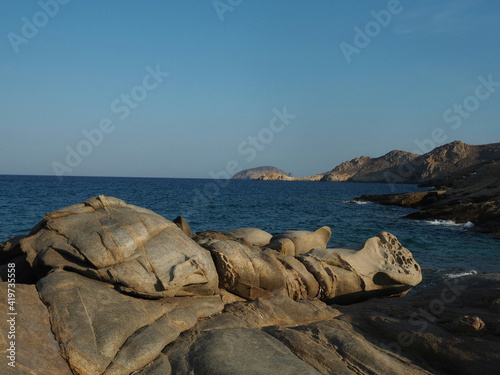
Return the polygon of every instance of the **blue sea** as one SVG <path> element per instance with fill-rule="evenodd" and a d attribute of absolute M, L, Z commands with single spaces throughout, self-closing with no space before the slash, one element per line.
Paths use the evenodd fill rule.
<path fill-rule="evenodd" d="M 333 229 L 329 248 L 359 246 L 367 239 L 383 231 L 391 232 L 411 251 L 423 270 L 424 280 L 421 287 L 430 285 L 441 279 L 476 272 L 500 272 L 500 237 L 472 232 L 461 226 L 439 221 L 414 221 L 401 218 L 414 210 L 373 204 L 353 204 L 349 202 L 363 194 L 383 194 L 424 190 L 414 185 L 396 185 L 360 183 L 341 183 L 229 180 L 221 181 L 198 179 L 85 177 L 24 176 L 0 175 L 0 243 L 4 242 L 14 235 L 27 234 L 40 220 L 44 214 L 101 194 L 120 198 L 128 203 L 147 208 L 171 220 L 180 215 L 184 216 L 193 231 L 214 230 L 228 230 L 240 227 L 257 227 L 274 234 L 287 230 L 314 230 L 325 225 Z"/>

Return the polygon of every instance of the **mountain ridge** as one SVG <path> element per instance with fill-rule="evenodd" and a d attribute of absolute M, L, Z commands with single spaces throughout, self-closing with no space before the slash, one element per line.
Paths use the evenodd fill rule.
<path fill-rule="evenodd" d="M 493 143 L 481 145 L 470 145 L 457 140 L 435 148 L 427 153 L 421 155 L 401 150 L 393 150 L 379 157 L 361 156 L 339 164 L 330 171 L 306 177 L 293 177 L 289 174 L 284 174 L 274 171 L 259 176 L 253 179 L 266 180 L 293 181 L 357 182 L 386 183 L 402 183 L 421 184 L 427 186 L 431 183 L 436 184 L 450 184 L 454 178 L 469 173 L 478 168 L 500 159 L 500 143 Z"/>

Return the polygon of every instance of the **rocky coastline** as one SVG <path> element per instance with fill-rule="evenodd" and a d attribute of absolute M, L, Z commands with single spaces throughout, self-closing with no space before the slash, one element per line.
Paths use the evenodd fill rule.
<path fill-rule="evenodd" d="M 304 177 L 294 177 L 289 173 L 278 170 L 268 170 L 274 167 L 261 167 L 243 171 L 232 178 L 238 178 L 242 174 L 256 180 L 275 181 L 312 181 L 335 182 L 353 182 L 401 184 L 419 184 L 429 186 L 433 186 L 440 183 L 449 184 L 454 180 L 474 173 L 480 168 L 491 163 L 500 161 L 500 143 L 496 143 L 481 145 L 470 145 L 459 141 L 455 141 L 435 148 L 435 149 L 421 155 L 400 150 L 393 150 L 382 156 L 376 158 L 365 156 L 358 157 L 340 164 L 330 171 Z"/>
<path fill-rule="evenodd" d="M 364 195 L 356 199 L 358 200 L 374 202 L 385 205 L 392 205 L 417 209 L 419 210 L 406 216 L 407 219 L 424 220 L 438 219 L 443 220 L 450 220 L 456 223 L 468 224 L 466 228 L 473 231 L 500 235 L 500 162 L 493 162 L 478 168 L 472 172 L 444 181 L 435 181 L 442 187 L 429 191 L 399 194 L 379 195 Z"/>
<path fill-rule="evenodd" d="M 12 294 L 0 294 L 0 303 L 4 310 L 15 312 L 14 324 L 3 318 L 0 324 L 2 346 L 10 349 L 11 364 L 4 367 L 6 374 L 49 374 L 53 375 L 136 374 L 144 375 L 199 374 L 446 374 L 495 373 L 500 362 L 500 274 L 487 274 L 447 280 L 442 284 L 406 295 L 422 278 L 421 268 L 410 252 L 391 234 L 383 232 L 367 240 L 357 248 L 326 249 L 332 231 L 326 226 L 313 232 L 293 230 L 274 235 L 256 228 L 239 228 L 226 232 L 210 230 L 194 234 L 182 216 L 170 221 L 149 210 L 130 205 L 116 198 L 99 196 L 48 214 L 27 235 L 15 237 L 0 247 L 0 274 L 4 290 L 13 289 Z"/>

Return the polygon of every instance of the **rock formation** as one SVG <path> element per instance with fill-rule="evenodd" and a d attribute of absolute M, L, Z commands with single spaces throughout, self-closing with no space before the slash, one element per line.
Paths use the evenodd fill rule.
<path fill-rule="evenodd" d="M 407 183 L 412 184 L 422 184 L 429 186 L 448 184 L 459 177 L 463 177 L 475 172 L 479 168 L 492 162 L 500 160 L 500 143 L 496 143 L 484 145 L 469 145 L 459 141 L 455 141 L 439 147 L 422 155 L 399 150 L 394 150 L 380 157 L 374 158 L 366 156 L 362 156 L 342 163 L 330 171 L 307 177 L 290 177 L 277 173 L 270 173 L 259 178 L 261 180 L 308 181 L 345 182 Z"/>
<path fill-rule="evenodd" d="M 476 169 L 473 173 L 462 175 L 455 179 L 448 180 L 447 184 L 453 187 L 437 190 L 408 193 L 384 195 L 365 195 L 356 199 L 371 201 L 386 205 L 394 205 L 420 209 L 420 211 L 409 214 L 406 218 L 423 220 L 434 219 L 451 220 L 457 223 L 473 223 L 468 229 L 480 232 L 500 234 L 500 162 L 492 162 Z"/>
<path fill-rule="evenodd" d="M 375 158 L 363 156 L 342 163 L 329 172 L 325 173 L 321 180 L 329 182 L 351 181 L 354 182 L 381 182 L 385 178 L 384 173 L 396 166 L 403 165 L 411 162 L 416 159 L 420 155 L 398 150 L 394 150 L 381 157 Z"/>
<path fill-rule="evenodd" d="M 231 179 L 250 179 L 255 180 L 264 175 L 271 173 L 275 173 L 286 176 L 291 176 L 291 174 L 284 171 L 280 169 L 270 166 L 261 166 L 263 167 L 258 167 L 245 170 L 238 172 Z"/>
<path fill-rule="evenodd" d="M 226 232 L 207 231 L 188 237 L 188 226 L 183 219 L 175 220 L 180 227 L 148 210 L 133 206 L 115 198 L 100 196 L 46 215 L 28 236 L 14 239 L 2 247 L 1 263 L 25 265 L 16 269 L 17 327 L 15 367 L 3 366 L 6 374 L 128 374 L 153 375 L 176 374 L 331 374 L 422 374 L 437 373 L 464 374 L 473 371 L 493 373 L 498 363 L 498 308 L 500 280 L 457 286 L 452 291 L 431 293 L 430 314 L 426 309 L 427 295 L 416 294 L 408 298 L 363 302 L 355 307 L 342 305 L 374 297 L 403 295 L 421 280 L 421 269 L 409 253 L 392 234 L 384 233 L 367 240 L 359 249 L 325 249 L 330 233 L 326 226 L 315 232 L 293 231 L 274 236 L 255 228 L 244 228 Z M 456 310 L 445 313 L 432 307 L 439 295 Z M 293 247 L 293 255 L 271 249 L 280 240 Z M 5 320 L 0 325 L 4 347 L 10 327 Z M 37 285 L 19 283 L 27 269 Z M 490 293 L 487 298 L 479 298 L 477 288 Z M 0 300 L 5 310 L 8 305 L 4 295 Z M 466 303 L 473 304 L 475 310 L 463 309 Z M 427 332 L 418 331 L 419 324 L 427 326 Z M 437 319 L 435 314 L 441 314 L 447 319 Z"/>

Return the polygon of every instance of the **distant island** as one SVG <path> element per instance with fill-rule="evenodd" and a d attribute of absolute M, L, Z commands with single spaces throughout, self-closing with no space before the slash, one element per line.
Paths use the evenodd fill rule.
<path fill-rule="evenodd" d="M 292 175 L 280 169 L 270 166 L 263 166 L 244 170 L 237 173 L 231 178 L 236 179 L 249 179 L 256 180 L 263 176 L 271 174 L 275 174 L 284 176 L 291 177 Z"/>

